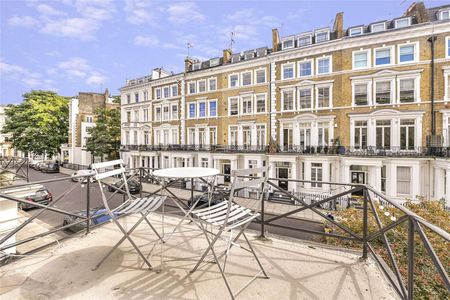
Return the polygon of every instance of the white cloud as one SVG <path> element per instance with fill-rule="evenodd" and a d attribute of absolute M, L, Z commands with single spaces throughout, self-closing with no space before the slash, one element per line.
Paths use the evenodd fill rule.
<path fill-rule="evenodd" d="M 90 69 L 91 71 L 91 67 L 89 64 L 86 59 L 78 57 L 73 57 L 68 60 L 58 63 L 58 67 L 62 70 L 70 77 L 85 77 Z"/>
<path fill-rule="evenodd" d="M 99 29 L 100 25 L 96 20 L 83 18 L 66 18 L 68 19 L 50 20 L 41 28 L 41 32 L 51 35 L 57 36 L 66 37 L 78 38 L 82 40 L 86 40 L 94 38 L 95 32 Z"/>
<path fill-rule="evenodd" d="M 155 4 L 150 0 L 126 0 L 124 10 L 127 14 L 127 19 L 126 17 L 127 22 L 132 24 L 137 25 L 148 23 L 147 24 L 154 22 L 156 17 L 151 6 Z"/>
<path fill-rule="evenodd" d="M 113 0 L 76 0 L 74 5 L 78 12 L 83 16 L 90 19 L 98 20 L 98 21 L 111 19 L 116 11 L 115 5 Z"/>
<path fill-rule="evenodd" d="M 103 84 L 107 81 L 107 77 L 106 76 L 102 74 L 97 72 L 93 72 L 88 78 L 87 76 L 86 82 L 87 84 L 92 85 L 98 85 L 96 86 Z"/>
<path fill-rule="evenodd" d="M 199 11 L 197 5 L 191 2 L 180 2 L 178 3 L 174 3 L 168 6 L 167 11 L 169 15 L 168 19 L 171 23 L 178 24 L 183 24 L 194 21 L 200 22 L 205 20 L 205 16 Z"/>
<path fill-rule="evenodd" d="M 38 25 L 40 23 L 36 19 L 30 16 L 20 16 L 14 15 L 14 16 L 8 19 L 8 24 L 12 26 L 22 27 L 27 28 L 31 28 Z"/>
<path fill-rule="evenodd" d="M 58 10 L 47 4 L 40 4 L 36 6 L 36 10 L 40 13 L 47 16 L 57 16 L 66 15 L 66 13 Z"/>
<path fill-rule="evenodd" d="M 0 63 L 0 72 L 3 78 L 7 80 L 12 80 L 20 82 L 28 88 L 32 88 L 49 89 L 49 85 L 53 85 L 53 80 L 49 79 L 42 79 L 41 74 L 31 71 L 26 68 L 19 65 L 10 64 L 5 62 L 1 58 Z"/>
<path fill-rule="evenodd" d="M 134 38 L 134 44 L 138 46 L 155 47 L 159 45 L 159 39 L 155 36 L 152 35 L 148 36 L 139 35 Z"/>

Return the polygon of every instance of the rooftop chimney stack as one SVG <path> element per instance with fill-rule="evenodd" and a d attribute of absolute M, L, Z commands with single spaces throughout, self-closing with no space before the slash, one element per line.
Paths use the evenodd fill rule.
<path fill-rule="evenodd" d="M 188 72 L 192 70 L 192 66 L 194 62 L 192 58 L 188 57 L 186 57 L 185 62 L 185 72 Z"/>
<path fill-rule="evenodd" d="M 429 21 L 429 17 L 424 4 L 423 2 L 414 2 L 414 3 L 410 5 L 406 11 L 405 10 L 404 16 L 415 16 L 418 23 L 430 22 Z"/>
<path fill-rule="evenodd" d="M 344 35 L 344 31 L 343 16 L 343 12 L 340 12 L 336 14 L 336 15 L 333 28 L 333 32 L 335 32 L 337 40 L 343 37 Z"/>
<path fill-rule="evenodd" d="M 225 64 L 229 63 L 231 59 L 232 51 L 231 49 L 224 49 L 223 52 L 223 64 Z"/>
<path fill-rule="evenodd" d="M 280 39 L 278 30 L 279 29 L 275 28 L 273 29 L 272 30 L 272 50 L 273 52 L 277 52 L 278 51 L 278 47 L 280 43 Z"/>

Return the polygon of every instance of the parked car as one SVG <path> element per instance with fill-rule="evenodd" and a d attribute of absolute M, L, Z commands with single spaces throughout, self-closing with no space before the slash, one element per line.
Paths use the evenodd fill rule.
<path fill-rule="evenodd" d="M 201 199 L 198 202 L 195 207 L 198 208 L 202 208 L 208 206 L 209 201 L 208 198 L 208 194 L 204 194 L 200 195 L 194 196 L 193 202 L 190 200 L 187 202 L 190 209 L 199 198 Z M 219 203 L 223 201 L 225 196 L 223 193 L 213 192 L 211 196 L 210 206 L 211 205 L 212 206 Z"/>
<path fill-rule="evenodd" d="M 84 176 L 96 174 L 91 170 L 78 170 L 72 174 L 72 177 L 80 176 Z M 87 182 L 87 178 L 85 177 L 79 177 L 77 178 L 72 178 L 72 181 L 77 182 L 83 181 L 82 182 L 82 183 L 86 183 Z M 95 182 L 95 179 L 92 175 L 90 178 L 90 182 Z"/>
<path fill-rule="evenodd" d="M 30 160 L 29 165 L 30 168 L 35 169 L 36 165 L 42 162 L 41 160 Z"/>
<path fill-rule="evenodd" d="M 59 173 L 60 167 L 58 163 L 48 163 L 47 165 L 41 168 L 41 172 L 48 173 Z"/>
<path fill-rule="evenodd" d="M 36 164 L 34 168 L 35 170 L 40 171 L 48 165 L 48 162 L 40 162 Z"/>
<path fill-rule="evenodd" d="M 141 188 L 140 183 L 137 181 L 133 179 L 131 179 L 127 181 L 130 193 L 132 194 L 136 194 L 140 192 Z M 125 193 L 125 187 L 123 184 L 123 180 L 120 180 L 116 182 L 112 185 L 114 186 L 118 189 L 120 188 L 117 193 Z M 116 190 L 114 187 L 110 186 L 108 186 L 108 191 L 113 192 L 117 191 Z"/>
<path fill-rule="evenodd" d="M 47 205 L 53 200 L 52 195 L 43 185 L 39 184 L 36 184 L 28 186 L 8 189 L 3 191 L 6 194 L 8 194 L 18 198 L 32 202 L 38 203 L 43 205 Z M 36 207 L 31 204 L 19 203 L 18 205 L 20 209 L 26 210 Z"/>
<path fill-rule="evenodd" d="M 107 222 L 112 218 L 106 213 L 106 209 L 102 208 L 92 208 L 90 211 L 91 220 L 90 221 L 90 226 L 91 226 Z M 85 210 L 75 212 L 75 214 L 81 217 L 69 216 L 64 216 L 62 225 L 65 226 L 80 221 L 87 215 Z M 67 233 L 75 233 L 82 230 L 86 229 L 86 222 L 82 222 L 77 224 L 64 229 Z M 119 214 L 115 214 L 115 216 L 119 216 Z"/>

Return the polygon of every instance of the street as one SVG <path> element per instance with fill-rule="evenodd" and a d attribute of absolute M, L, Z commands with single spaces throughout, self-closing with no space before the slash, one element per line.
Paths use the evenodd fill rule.
<path fill-rule="evenodd" d="M 61 195 L 67 192 L 67 194 L 52 206 L 72 213 L 86 209 L 86 185 L 81 185 L 68 179 L 68 180 L 46 183 L 43 185 L 52 193 L 54 201 Z M 277 224 L 285 226 L 300 228 L 309 230 L 322 231 L 324 226 L 316 222 L 305 221 L 292 218 L 284 218 L 277 221 Z M 269 226 L 265 226 L 265 230 L 270 234 L 275 234 L 302 239 L 311 240 L 318 240 L 319 237 L 311 234 Z M 38 217 L 39 220 L 53 227 L 61 226 L 64 218 L 62 214 L 50 211 L 47 211 Z M 52 179 L 63 178 L 69 178 L 70 176 L 60 173 L 48 174 L 29 169 L 30 182 Z M 90 183 L 90 208 L 103 207 L 100 190 L 97 183 Z M 109 202 L 111 208 L 114 208 L 121 204 L 124 199 L 122 194 L 116 194 Z M 248 228 L 260 231 L 260 224 L 252 223 Z M 173 214 L 182 215 L 178 208 L 173 207 L 171 210 Z M 32 215 L 40 212 L 39 209 L 34 209 L 27 212 Z M 271 214 L 266 214 L 266 219 L 273 217 Z M 106 192 L 109 196 L 112 193 Z M 168 206 L 172 206 L 169 201 Z"/>

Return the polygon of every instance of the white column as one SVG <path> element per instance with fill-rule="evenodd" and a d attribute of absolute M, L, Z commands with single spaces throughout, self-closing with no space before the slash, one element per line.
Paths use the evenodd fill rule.
<path fill-rule="evenodd" d="M 387 164 L 386 167 L 386 194 L 389 196 L 396 197 L 397 195 L 397 165 Z"/>
<path fill-rule="evenodd" d="M 291 178 L 295 180 L 296 179 L 298 178 L 297 162 L 292 162 L 291 165 Z M 297 189 L 297 182 L 289 182 L 289 188 L 288 186 L 289 191 L 291 191 L 295 192 Z"/>
<path fill-rule="evenodd" d="M 435 168 L 435 191 L 434 196 L 435 200 L 438 200 L 444 197 L 445 197 L 444 192 L 444 177 L 446 174 L 442 168 L 436 167 Z"/>
<path fill-rule="evenodd" d="M 311 179 L 311 163 L 310 161 L 306 161 L 304 162 L 305 166 L 304 170 L 305 168 L 304 180 L 306 181 L 310 181 Z M 311 187 L 311 183 L 307 182 L 304 183 L 305 189 L 310 189 Z"/>
<path fill-rule="evenodd" d="M 252 124 L 251 129 L 251 144 L 252 146 L 256 146 L 257 144 L 257 139 L 256 124 Z"/>
<path fill-rule="evenodd" d="M 371 168 L 371 174 L 369 174 L 370 184 L 372 186 L 378 191 L 381 191 L 381 166 L 374 166 L 372 167 Z"/>
<path fill-rule="evenodd" d="M 446 169 L 445 171 L 446 177 L 446 187 L 445 202 L 447 207 L 450 207 L 450 169 Z"/>
<path fill-rule="evenodd" d="M 236 170 L 237 170 L 238 166 L 237 165 L 237 159 L 232 159 L 234 160 L 230 160 L 230 163 L 231 171 Z"/>
<path fill-rule="evenodd" d="M 236 145 L 240 146 L 243 145 L 243 138 L 242 127 L 239 123 L 238 128 L 238 144 Z"/>
<path fill-rule="evenodd" d="M 416 196 L 421 195 L 420 186 L 421 188 L 420 179 L 420 167 L 417 163 L 417 165 L 412 166 L 411 171 L 411 180 L 412 184 L 411 191 L 411 195 L 412 199 L 416 199 Z"/>
<path fill-rule="evenodd" d="M 322 178 L 324 182 L 330 182 L 330 166 L 329 162 L 323 162 L 322 165 Z M 323 186 L 323 190 L 326 191 L 330 191 L 330 185 L 328 184 L 324 184 Z"/>

